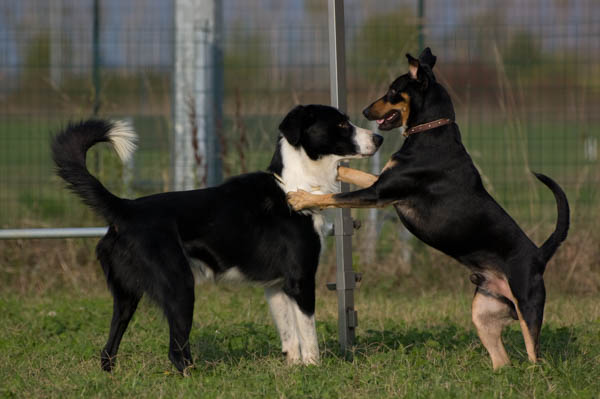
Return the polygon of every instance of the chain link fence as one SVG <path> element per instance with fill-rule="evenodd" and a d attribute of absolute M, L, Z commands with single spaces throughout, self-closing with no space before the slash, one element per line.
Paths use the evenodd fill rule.
<path fill-rule="evenodd" d="M 529 169 L 550 175 L 565 189 L 572 205 L 574 231 L 588 231 L 598 220 L 598 141 L 600 134 L 600 3 L 591 0 L 529 1 L 404 0 L 370 2 L 350 0 L 346 1 L 346 47 L 349 114 L 358 125 L 369 126 L 359 111 L 383 93 L 392 80 L 407 70 L 405 52 L 417 53 L 424 46 L 430 46 L 438 57 L 436 73 L 453 98 L 463 138 L 491 193 L 539 242 L 552 231 L 556 213 L 552 194 L 531 176 Z M 0 228 L 82 226 L 103 224 L 73 197 L 53 173 L 48 144 L 51 135 L 68 121 L 96 116 L 131 120 L 141 139 L 133 163 L 122 167 L 113 153 L 103 148 L 93 149 L 87 166 L 115 193 L 129 198 L 174 188 L 173 170 L 178 154 L 174 152 L 175 56 L 177 45 L 176 0 L 25 0 L 0 3 Z M 278 124 L 287 111 L 297 103 L 329 103 L 327 2 L 318 0 L 223 0 L 220 21 L 220 62 L 214 64 L 222 74 L 219 117 L 215 124 L 220 174 L 225 177 L 266 167 L 274 149 Z M 398 225 L 392 214 L 361 211 L 379 233 L 380 253 L 385 254 L 387 235 L 395 236 Z M 402 143 L 401 135 L 389 132 L 379 157 L 352 165 L 368 170 L 377 170 Z"/>

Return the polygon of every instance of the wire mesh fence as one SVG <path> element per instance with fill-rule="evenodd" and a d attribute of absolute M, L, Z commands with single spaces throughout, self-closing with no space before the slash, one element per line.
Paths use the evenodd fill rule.
<path fill-rule="evenodd" d="M 347 0 L 346 5 L 347 74 L 349 114 L 358 125 L 368 126 L 359 111 L 382 94 L 394 78 L 407 70 L 405 52 L 417 53 L 423 45 L 430 46 L 438 57 L 436 73 L 453 98 L 463 139 L 493 196 L 521 223 L 543 238 L 551 231 L 556 212 L 552 195 L 532 178 L 529 169 L 552 175 L 565 189 L 573 207 L 574 229 L 585 229 L 598 221 L 597 188 L 599 180 L 598 157 L 600 86 L 600 4 L 591 0 L 509 2 L 452 0 L 371 1 Z M 103 148 L 92 150 L 87 166 L 116 194 L 133 197 L 174 188 L 173 169 L 178 155 L 174 148 L 175 55 L 177 43 L 176 0 L 23 0 L 0 3 L 0 228 L 33 227 L 92 226 L 102 223 L 74 198 L 54 175 L 48 148 L 50 134 L 69 121 L 93 116 L 130 119 L 141 139 L 133 164 L 122 167 L 113 153 Z M 223 176 L 265 168 L 273 152 L 279 120 L 296 103 L 329 103 L 327 2 L 323 1 L 222 0 L 220 63 L 214 64 L 222 72 L 221 113 L 216 124 L 219 158 Z M 353 164 L 369 171 L 373 162 L 383 162 L 401 145 L 402 136 L 389 132 L 378 159 Z M 384 215 L 376 222 L 380 231 L 396 230 L 395 220 Z"/>

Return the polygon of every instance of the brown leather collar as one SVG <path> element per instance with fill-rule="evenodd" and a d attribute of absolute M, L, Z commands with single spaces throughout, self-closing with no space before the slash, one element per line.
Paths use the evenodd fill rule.
<path fill-rule="evenodd" d="M 437 120 L 412 127 L 406 130 L 402 134 L 406 137 L 416 133 L 428 130 L 455 122 L 451 119 L 447 118 L 442 118 Z"/>

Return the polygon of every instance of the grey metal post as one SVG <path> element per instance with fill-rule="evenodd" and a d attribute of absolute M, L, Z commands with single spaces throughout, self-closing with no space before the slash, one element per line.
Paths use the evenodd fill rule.
<path fill-rule="evenodd" d="M 338 323 L 339 339 L 341 350 L 347 354 L 349 347 L 353 345 L 355 340 L 355 328 L 357 324 L 357 315 L 354 309 L 354 290 L 356 282 L 356 275 L 352 268 L 352 242 L 353 224 L 350 214 L 350 209 L 335 209 L 335 229 L 337 270 L 336 275 L 336 287 L 338 298 Z M 344 16 L 343 0 L 328 0 L 330 71 L 331 104 L 346 112 L 346 86 L 345 63 Z M 342 182 L 341 191 L 349 191 L 349 185 Z"/>
<path fill-rule="evenodd" d="M 198 184 L 214 185 L 221 181 L 220 154 L 216 129 L 221 117 L 221 101 L 222 77 L 220 69 L 220 21 L 222 17 L 221 2 L 217 0 L 175 0 L 175 27 L 174 114 L 173 170 L 174 190 L 185 190 L 196 188 Z"/>
<path fill-rule="evenodd" d="M 93 48 L 93 69 L 92 71 L 93 75 L 94 95 L 93 114 L 95 117 L 98 113 L 101 105 L 100 95 L 101 85 L 100 66 L 101 62 L 100 45 L 100 7 L 99 0 L 93 0 L 93 30 L 92 34 Z"/>
<path fill-rule="evenodd" d="M 368 220 L 367 229 L 365 233 L 366 237 L 366 247 L 362 249 L 365 256 L 365 264 L 374 264 L 376 257 L 376 244 L 378 232 L 378 224 L 379 212 L 378 208 L 372 208 L 368 210 Z M 370 159 L 370 169 L 372 174 L 379 175 L 381 168 L 381 162 L 380 151 L 377 151 Z M 373 121 L 369 127 L 372 131 L 377 129 L 377 124 Z"/>
<path fill-rule="evenodd" d="M 95 227 L 93 228 L 36 228 L 14 229 L 0 229 L 0 239 L 36 239 L 59 238 L 76 238 L 97 237 L 101 237 L 105 235 L 108 229 L 107 227 Z"/>
<path fill-rule="evenodd" d="M 418 0 L 418 43 L 419 47 L 418 52 L 420 53 L 424 48 L 425 37 L 424 36 L 424 26 L 425 0 Z"/>
<path fill-rule="evenodd" d="M 62 0 L 55 0 L 49 7 L 50 39 L 50 81 L 58 90 L 62 84 L 62 68 L 65 66 L 63 60 L 63 37 L 62 4 Z"/>

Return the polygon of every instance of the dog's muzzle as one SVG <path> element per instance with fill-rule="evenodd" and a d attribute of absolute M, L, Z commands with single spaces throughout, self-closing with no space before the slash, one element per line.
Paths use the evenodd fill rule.
<path fill-rule="evenodd" d="M 355 126 L 355 139 L 359 154 L 362 156 L 370 156 L 374 154 L 379 148 L 383 142 L 383 136 L 376 134 L 369 130 L 361 128 Z"/>

